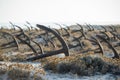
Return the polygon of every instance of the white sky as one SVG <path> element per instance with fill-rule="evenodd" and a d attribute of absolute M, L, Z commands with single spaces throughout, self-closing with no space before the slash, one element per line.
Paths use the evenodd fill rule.
<path fill-rule="evenodd" d="M 8 24 L 8 21 L 17 22 L 24 22 L 26 21 L 38 23 L 37 22 L 49 23 L 58 22 L 70 22 L 74 23 L 74 22 L 95 24 L 119 24 L 120 22 L 120 0 L 0 0 L 0 22 L 7 22 Z"/>

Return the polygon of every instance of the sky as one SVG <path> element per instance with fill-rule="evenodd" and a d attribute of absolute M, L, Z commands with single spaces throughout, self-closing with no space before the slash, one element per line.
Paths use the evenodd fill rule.
<path fill-rule="evenodd" d="M 120 24 L 120 0 L 0 0 L 0 23 L 7 23 L 10 21 L 14 22 L 15 23 L 21 23 L 27 21 L 34 23 L 81 23 L 98 24 Z"/>

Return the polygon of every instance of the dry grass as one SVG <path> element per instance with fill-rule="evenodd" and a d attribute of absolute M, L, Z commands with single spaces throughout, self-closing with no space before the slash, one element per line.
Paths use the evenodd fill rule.
<path fill-rule="evenodd" d="M 97 55 L 93 52 L 89 52 L 89 50 L 94 50 L 93 45 L 90 41 L 84 39 L 80 41 L 83 42 L 85 48 L 82 50 L 80 51 L 86 53 L 84 54 L 80 54 L 79 51 L 74 51 L 72 55 L 67 57 L 61 58 L 59 58 L 55 56 L 50 57 L 39 60 L 38 61 L 42 62 L 43 65 L 45 69 L 52 70 L 53 72 L 64 73 L 70 72 L 75 74 L 84 75 L 92 75 L 96 72 L 106 73 L 107 72 L 115 73 L 120 72 L 120 59 L 115 59 L 107 58 L 101 55 Z M 12 64 L 8 66 L 5 64 L 1 64 L 3 65 L 0 65 L 0 75 L 5 74 L 7 72 L 8 72 L 8 76 L 13 80 L 18 80 L 20 77 L 23 80 L 29 79 L 30 73 L 30 71 L 35 70 L 34 75 L 33 73 L 34 80 L 39 80 L 42 78 L 38 75 L 41 74 L 45 74 L 44 70 L 38 69 L 40 68 L 35 68 L 31 65 L 27 64 Z M 11 51 L 15 51 L 17 50 L 12 48 L 12 47 L 8 49 L 9 48 L 2 50 L 1 49 L 0 47 L 0 61 L 24 61 L 27 56 L 28 58 L 28 55 L 21 55 L 25 52 L 31 51 L 29 47 L 25 45 L 21 44 L 20 45 L 20 49 L 19 51 L 20 53 L 16 55 L 9 55 L 9 57 L 6 53 Z M 62 47 L 59 41 L 56 38 L 52 40 L 54 41 L 57 48 L 54 48 L 50 46 L 46 47 L 45 45 L 43 48 L 44 51 L 49 51 L 58 49 Z M 99 31 L 91 31 L 93 32 L 89 32 L 86 34 L 89 38 L 95 34 L 99 34 L 101 32 Z M 38 33 L 35 33 L 37 32 L 33 30 L 30 32 L 26 32 L 30 37 L 34 38 L 33 34 L 29 35 L 31 32 L 33 33 L 36 35 L 38 35 Z M 64 37 L 64 39 L 68 44 L 72 44 L 71 39 L 68 38 L 70 37 Z M 79 32 L 75 32 L 77 33 L 73 33 L 72 36 L 79 37 L 81 36 L 81 33 Z M 107 44 L 101 43 L 104 45 L 104 49 L 107 50 L 109 49 L 108 44 L 106 47 L 105 45 Z M 12 29 L 12 31 L 5 29 L 2 31 L 12 32 L 10 33 L 14 32 Z M 106 33 L 111 37 L 113 37 L 110 33 Z M 4 41 L 3 39 L 0 43 L 0 46 Z M 117 29 L 119 29 L 118 32 L 120 32 L 120 28 Z M 1 66 L 4 66 L 4 68 L 2 67 Z M 44 32 L 43 29 L 42 31 Z M 6 39 L 6 41 L 5 44 L 7 41 Z M 17 30 L 16 32 L 18 32 Z"/>
<path fill-rule="evenodd" d="M 80 54 L 79 55 L 71 56 L 63 58 L 53 57 L 47 58 L 43 60 L 40 60 L 43 62 L 44 66 L 45 69 L 48 70 L 52 70 L 54 72 L 63 73 L 67 73 L 69 72 L 80 75 L 93 75 L 97 72 L 103 73 L 104 74 L 108 72 L 113 73 L 119 73 L 120 71 L 120 60 L 118 59 L 112 59 L 112 60 L 109 58 L 104 57 L 99 55 L 99 56 L 91 54 L 87 55 L 89 54 L 83 54 L 85 55 Z"/>
<path fill-rule="evenodd" d="M 9 78 L 13 80 L 20 79 L 25 79 L 23 80 L 28 79 L 29 79 L 30 71 L 24 70 L 18 68 L 14 68 L 10 70 L 9 69 L 8 74 Z"/>
<path fill-rule="evenodd" d="M 7 63 L 4 62 L 2 63 L 0 63 L 0 76 L 3 76 L 1 75 L 5 76 L 5 74 L 7 79 L 16 80 L 39 80 L 37 79 L 41 80 L 45 80 L 44 77 L 45 76 L 45 72 L 42 68 L 38 67 L 34 67 L 33 65 L 29 64 L 25 63 L 27 64 L 21 63 L 15 63 L 5 62 Z"/>

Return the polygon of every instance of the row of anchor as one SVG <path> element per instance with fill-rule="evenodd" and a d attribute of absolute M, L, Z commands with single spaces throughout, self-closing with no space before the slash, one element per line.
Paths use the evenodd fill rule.
<path fill-rule="evenodd" d="M 32 57 L 27 58 L 26 60 L 31 61 L 47 57 L 54 55 L 60 54 L 64 53 L 66 57 L 67 56 L 68 56 L 72 53 L 85 53 L 93 50 L 94 54 L 99 54 L 105 55 L 107 50 L 110 54 L 111 51 L 113 55 L 111 58 L 120 58 L 120 53 L 119 49 L 120 45 L 120 40 L 119 25 L 118 27 L 111 25 L 104 26 L 102 25 L 92 25 L 88 24 L 84 25 L 77 24 L 69 26 L 67 26 L 63 24 L 62 25 L 55 23 L 55 25 L 57 25 L 61 28 L 59 29 L 51 28 L 43 25 L 37 24 L 36 26 L 32 26 L 29 22 L 25 22 L 27 23 L 27 25 L 23 25 L 29 29 L 22 29 L 21 27 L 10 22 L 10 23 L 12 27 L 9 29 L 7 29 L 3 27 L 1 27 L 0 32 L 0 38 L 1 42 L 0 44 L 0 48 L 5 49 L 14 47 L 18 48 L 15 50 L 19 51 L 21 49 L 20 45 L 24 45 L 28 46 L 31 51 L 32 49 L 33 54 Z M 64 28 L 61 26 L 65 26 Z M 78 47 L 78 52 L 77 50 Z M 3 43 L 2 41 L 3 39 Z"/>

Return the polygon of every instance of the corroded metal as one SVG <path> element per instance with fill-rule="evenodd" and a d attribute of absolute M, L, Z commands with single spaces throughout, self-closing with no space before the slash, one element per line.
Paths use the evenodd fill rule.
<path fill-rule="evenodd" d="M 87 36 L 85 35 L 83 27 L 79 24 L 77 22 L 77 25 L 81 28 L 80 32 L 81 32 L 83 37 L 86 39 L 87 39 Z"/>
<path fill-rule="evenodd" d="M 104 54 L 104 50 L 102 45 L 99 40 L 100 39 L 95 38 L 97 37 L 92 37 L 92 39 L 94 39 L 98 45 L 101 53 L 102 53 L 102 56 Z"/>
<path fill-rule="evenodd" d="M 83 46 L 79 38 L 73 37 L 74 39 L 71 41 L 77 41 L 78 43 L 78 44 L 74 46 L 72 45 L 70 46 L 69 44 L 69 48 L 74 48 L 80 46 L 83 50 Z"/>
<path fill-rule="evenodd" d="M 110 32 L 106 31 L 107 32 L 100 32 L 105 35 L 107 40 L 111 40 L 112 36 L 113 37 Z"/>
<path fill-rule="evenodd" d="M 11 24 L 13 28 L 14 31 L 15 29 L 15 27 L 13 23 L 9 21 L 10 25 Z"/>
<path fill-rule="evenodd" d="M 110 31 L 110 32 L 114 37 L 115 40 L 116 38 L 120 40 L 120 39 L 119 35 L 115 32 Z"/>
<path fill-rule="evenodd" d="M 64 34 L 61 36 L 71 36 L 69 31 L 67 29 L 63 28 L 63 30 L 68 34 Z"/>
<path fill-rule="evenodd" d="M 28 31 L 31 31 L 30 27 L 26 25 L 23 26 L 26 26 L 28 29 Z"/>
<path fill-rule="evenodd" d="M 65 26 L 68 30 L 71 30 L 70 27 L 64 24 L 61 25 Z"/>
<path fill-rule="evenodd" d="M 48 41 L 50 42 L 53 48 L 56 48 L 56 46 L 53 42 L 53 41 L 49 39 Z"/>
<path fill-rule="evenodd" d="M 0 31 L 0 33 L 1 33 L 11 36 L 14 41 L 16 45 L 18 50 L 19 50 L 19 44 L 15 36 L 8 32 L 2 31 Z"/>
<path fill-rule="evenodd" d="M 90 25 L 92 29 L 93 32 L 95 30 L 93 26 L 91 25 Z"/>
<path fill-rule="evenodd" d="M 100 26 L 105 30 L 103 31 L 107 32 L 107 30 L 104 26 Z"/>
<path fill-rule="evenodd" d="M 30 39 L 28 35 L 26 35 L 24 31 L 23 31 L 21 35 L 25 35 L 23 36 L 27 39 L 23 39 L 19 36 L 16 37 L 21 41 L 21 42 L 26 44 L 31 48 L 33 52 L 37 55 L 39 54 L 36 50 L 31 44 L 31 42 L 35 43 L 39 48 L 42 54 L 43 54 L 43 50 L 41 46 L 39 46 L 41 45 L 36 42 Z"/>
<path fill-rule="evenodd" d="M 30 60 L 31 61 L 36 60 L 42 58 L 47 57 L 58 54 L 63 53 L 66 55 L 64 56 L 69 56 L 69 49 L 63 38 L 60 36 L 53 30 L 45 26 L 37 24 L 37 27 L 46 31 L 50 32 L 57 37 L 60 42 L 61 42 L 62 48 L 63 49 L 52 51 L 51 51 L 47 53 L 33 57 L 26 59 L 29 61 Z"/>
<path fill-rule="evenodd" d="M 61 35 L 60 31 L 57 29 L 53 29 L 60 35 Z"/>
<path fill-rule="evenodd" d="M 54 24 L 57 25 L 60 27 L 61 31 L 63 31 L 62 26 L 60 24 L 56 23 Z"/>
<path fill-rule="evenodd" d="M 114 53 L 115 56 L 112 58 L 119 58 L 119 55 L 117 51 L 114 47 L 116 47 L 120 46 L 120 44 L 116 43 L 117 42 L 120 40 L 120 36 L 118 31 L 116 31 L 117 28 L 112 27 L 114 26 L 108 26 L 110 25 L 105 26 L 99 25 L 98 27 L 102 26 L 102 30 L 101 32 L 101 28 L 97 28 L 97 25 L 92 25 L 88 24 L 86 25 L 82 25 L 78 24 L 74 26 L 78 26 L 76 28 L 72 28 L 72 26 L 67 26 L 63 24 L 61 25 L 56 23 L 56 25 L 60 26 L 60 29 L 56 29 L 37 24 L 37 28 L 33 27 L 28 21 L 26 26 L 25 24 L 24 26 L 25 26 L 29 29 L 25 30 L 20 27 L 21 26 L 16 25 L 14 25 L 11 21 L 10 24 L 12 25 L 12 29 L 9 30 L 5 28 L 6 29 L 0 30 L 2 31 L 6 30 L 5 31 L 10 33 L 13 37 L 3 36 L 7 38 L 7 39 L 10 38 L 10 39 L 14 38 L 11 43 L 8 39 L 8 43 L 1 45 L 6 48 L 8 47 L 12 47 L 18 45 L 18 49 L 20 44 L 24 44 L 28 46 L 35 54 L 34 56 L 27 59 L 28 60 L 32 61 L 35 60 L 46 57 L 63 53 L 66 55 L 64 56 L 69 56 L 69 48 L 71 52 L 72 48 L 78 48 L 84 52 L 88 51 L 92 51 L 95 53 L 102 53 L 102 55 L 105 54 L 104 47 L 103 49 L 103 44 L 101 44 L 101 42 L 105 42 L 105 45 L 107 42 L 107 47 L 111 49 Z M 62 26 L 65 26 L 65 28 L 62 28 Z M 35 32 L 38 30 L 40 32 Z M 95 30 L 95 29 L 99 29 L 100 30 Z M 48 49 L 52 49 L 51 51 Z M 45 50 L 45 51 L 43 50 L 44 48 Z M 18 28 L 19 30 L 16 29 Z M 9 35 L 8 33 L 7 35 Z M 1 37 L 0 39 L 2 39 Z M 16 42 L 17 40 L 17 44 Z M 66 43 L 67 41 L 67 45 Z M 6 31 L 7 30 L 9 31 Z M 87 33 L 88 32 L 90 33 Z M 115 42 L 112 42 L 113 41 Z M 18 43 L 19 41 L 19 44 Z M 92 47 L 93 46 L 95 47 Z"/>
<path fill-rule="evenodd" d="M 112 58 L 120 58 L 120 57 L 117 51 L 110 43 L 110 42 L 103 37 L 99 35 L 96 36 L 101 39 L 107 43 L 112 50 L 114 54 L 114 57 Z"/>
<path fill-rule="evenodd" d="M 88 31 L 92 31 L 91 27 L 89 26 L 91 25 L 86 24 L 87 28 L 88 26 Z"/>
<path fill-rule="evenodd" d="M 26 21 L 27 24 L 30 25 L 32 31 L 33 27 L 30 23 L 31 22 Z"/>
<path fill-rule="evenodd" d="M 117 32 L 116 28 L 112 25 L 108 27 L 113 31 L 111 32 Z"/>
<path fill-rule="evenodd" d="M 34 43 L 39 47 L 40 51 L 41 54 L 45 54 L 44 53 L 42 46 L 35 41 L 33 40 L 31 41 Z"/>

